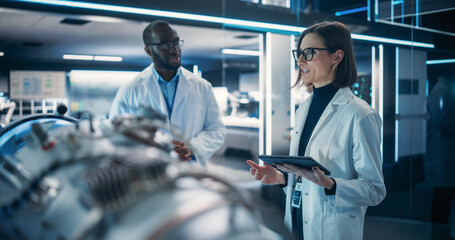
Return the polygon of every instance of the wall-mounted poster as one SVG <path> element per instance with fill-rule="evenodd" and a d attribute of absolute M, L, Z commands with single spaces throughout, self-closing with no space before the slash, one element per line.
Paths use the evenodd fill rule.
<path fill-rule="evenodd" d="M 66 73 L 63 71 L 10 71 L 10 99 L 36 99 L 59 98 L 65 98 L 66 88 Z"/>

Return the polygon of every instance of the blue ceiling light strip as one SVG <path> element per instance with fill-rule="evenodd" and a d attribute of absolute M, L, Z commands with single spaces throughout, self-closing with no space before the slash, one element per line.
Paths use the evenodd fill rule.
<path fill-rule="evenodd" d="M 80 8 L 115 12 L 139 14 L 140 15 L 153 16 L 178 19 L 187 20 L 198 21 L 222 24 L 229 26 L 241 27 L 258 31 L 266 31 L 292 33 L 300 33 L 307 28 L 286 25 L 244 20 L 228 18 L 194 14 L 160 10 L 129 7 L 101 4 L 75 1 L 55 0 L 17 0 L 23 2 L 46 4 L 60 6 Z"/>
<path fill-rule="evenodd" d="M 377 42 L 394 44 L 411 46 L 429 48 L 434 48 L 434 44 L 427 43 L 415 42 L 412 41 L 395 39 L 387 38 L 373 36 L 358 34 L 353 34 L 355 33 L 351 34 L 352 39 L 370 41 Z"/>
<path fill-rule="evenodd" d="M 419 24 L 420 20 L 419 22 L 420 15 L 419 17 L 420 14 L 419 13 L 420 5 L 419 0 L 416 0 L 416 27 L 419 27 L 420 23 Z"/>
<path fill-rule="evenodd" d="M 17 0 L 20 2 L 24 2 L 42 4 L 89 9 L 114 12 L 129 13 L 150 16 L 188 20 L 205 22 L 223 24 L 227 26 L 232 26 L 238 28 L 248 29 L 258 31 L 276 32 L 288 34 L 299 34 L 307 28 L 288 25 L 286 25 L 253 21 L 229 18 L 211 16 L 178 12 L 159 10 L 140 8 L 119 6 L 76 1 L 58 0 Z M 430 48 L 434 48 L 434 44 L 415 42 L 410 41 L 371 36 L 358 34 L 351 34 L 353 39 L 394 44 Z"/>
<path fill-rule="evenodd" d="M 370 21 L 371 21 L 371 1 L 369 0 L 367 0 L 367 20 Z"/>
<path fill-rule="evenodd" d="M 374 0 L 375 2 L 374 13 L 374 17 L 375 15 L 374 21 L 377 22 L 379 17 L 378 18 L 379 14 L 379 7 L 378 0 Z"/>
<path fill-rule="evenodd" d="M 367 11 L 369 10 L 367 6 L 363 7 L 361 7 L 347 10 L 335 12 L 336 17 L 337 16 L 341 16 L 350 14 L 360 12 Z"/>
<path fill-rule="evenodd" d="M 426 63 L 427 65 L 438 64 L 454 63 L 455 63 L 455 59 L 442 59 L 438 60 L 427 60 Z"/>

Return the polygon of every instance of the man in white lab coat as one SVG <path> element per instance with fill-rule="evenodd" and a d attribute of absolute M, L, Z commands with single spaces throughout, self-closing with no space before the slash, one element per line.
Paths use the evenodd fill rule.
<path fill-rule="evenodd" d="M 223 144 L 226 133 L 221 117 L 218 105 L 213 93 L 211 84 L 206 80 L 196 76 L 181 66 L 181 48 L 184 42 L 179 37 L 174 27 L 167 22 L 158 20 L 151 23 L 143 30 L 144 49 L 154 62 L 145 69 L 132 81 L 125 84 L 119 89 L 115 98 L 108 119 L 113 120 L 116 116 L 124 114 L 136 115 L 139 107 L 150 107 L 168 116 L 170 127 L 173 133 L 175 149 L 182 161 L 187 161 L 195 158 L 198 163 L 204 164 L 217 149 Z"/>

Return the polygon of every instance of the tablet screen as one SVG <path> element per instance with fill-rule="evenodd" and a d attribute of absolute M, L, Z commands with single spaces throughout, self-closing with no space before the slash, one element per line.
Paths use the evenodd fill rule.
<path fill-rule="evenodd" d="M 283 163 L 283 162 L 297 165 L 306 168 L 310 169 L 315 166 L 318 166 L 326 175 L 330 175 L 331 174 L 329 170 L 323 166 L 311 157 L 307 156 L 295 156 L 275 155 L 259 155 L 258 158 L 263 161 L 270 165 L 275 166 L 272 164 L 277 163 Z"/>

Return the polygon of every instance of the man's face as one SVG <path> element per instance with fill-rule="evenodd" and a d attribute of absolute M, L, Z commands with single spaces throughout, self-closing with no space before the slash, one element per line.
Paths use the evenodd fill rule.
<path fill-rule="evenodd" d="M 157 68 L 171 69 L 173 70 L 178 68 L 181 64 L 181 47 L 177 45 L 173 44 L 171 48 L 158 45 L 147 45 L 145 48 L 146 52 L 152 57 L 154 63 Z M 174 42 L 178 42 L 180 39 L 176 32 L 171 26 L 166 26 L 155 29 L 152 33 L 152 43 L 155 44 Z"/>

